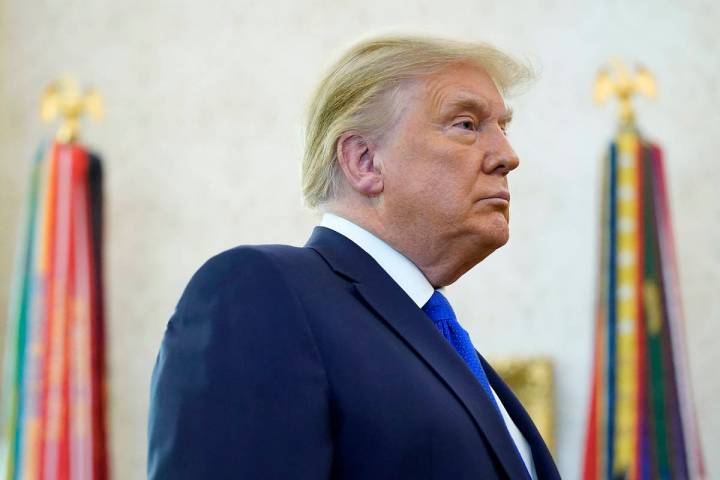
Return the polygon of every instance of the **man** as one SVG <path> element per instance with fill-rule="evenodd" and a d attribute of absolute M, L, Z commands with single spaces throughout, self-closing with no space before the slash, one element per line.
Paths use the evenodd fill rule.
<path fill-rule="evenodd" d="M 326 213 L 304 248 L 275 245 L 238 247 L 212 258 L 192 277 L 168 325 L 152 379 L 149 443 L 149 477 L 153 479 L 559 479 L 550 454 L 524 409 L 491 367 L 477 353 L 439 289 L 450 284 L 508 240 L 509 198 L 507 176 L 519 164 L 504 132 L 511 117 L 501 94 L 528 75 L 526 68 L 487 45 L 398 36 L 359 43 L 338 62 L 321 84 L 310 109 L 303 173 L 304 194 L 308 203 Z"/>

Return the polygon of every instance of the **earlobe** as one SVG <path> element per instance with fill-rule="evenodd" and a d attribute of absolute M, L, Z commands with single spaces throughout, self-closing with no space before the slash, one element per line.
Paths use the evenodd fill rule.
<path fill-rule="evenodd" d="M 345 132 L 337 141 L 337 157 L 346 181 L 352 189 L 366 196 L 377 196 L 383 191 L 383 181 L 382 172 L 376 160 L 374 148 L 365 137 L 354 132 Z"/>

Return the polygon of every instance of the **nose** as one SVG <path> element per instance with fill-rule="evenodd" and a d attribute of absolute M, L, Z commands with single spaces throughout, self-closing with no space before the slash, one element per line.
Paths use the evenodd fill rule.
<path fill-rule="evenodd" d="M 493 147 L 487 151 L 485 166 L 486 173 L 491 174 L 498 174 L 504 176 L 519 166 L 519 159 L 511 145 L 505 133 L 499 132 Z"/>

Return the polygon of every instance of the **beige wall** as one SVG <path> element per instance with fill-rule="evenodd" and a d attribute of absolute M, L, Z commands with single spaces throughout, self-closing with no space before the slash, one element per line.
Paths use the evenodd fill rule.
<path fill-rule="evenodd" d="M 0 308 L 6 306 L 16 227 L 20 219 L 28 161 L 38 140 L 53 130 L 40 125 L 36 113 L 39 96 L 47 82 L 66 70 L 97 86 L 104 95 L 108 116 L 102 124 L 85 128 L 87 141 L 104 154 L 107 174 L 107 278 L 109 310 L 112 464 L 116 479 L 144 478 L 145 436 L 149 377 L 164 326 L 188 277 L 207 256 L 236 244 L 274 242 L 301 244 L 317 219 L 301 207 L 298 183 L 302 107 L 321 70 L 341 48 L 361 35 L 379 31 L 398 30 L 487 40 L 531 59 L 542 71 L 541 79 L 528 94 L 514 101 L 517 116 L 510 135 L 524 163 L 512 176 L 513 212 L 512 241 L 448 290 L 459 314 L 483 353 L 550 354 L 557 361 L 560 469 L 566 478 L 578 478 L 588 384 L 597 239 L 599 159 L 614 128 L 614 108 L 593 108 L 589 94 L 596 68 L 612 55 L 642 61 L 656 73 L 661 96 L 659 102 L 637 101 L 643 131 L 660 141 L 666 151 L 684 295 L 690 359 L 706 452 L 720 450 L 720 413 L 715 404 L 720 391 L 717 343 L 720 339 L 720 204 L 719 183 L 720 67 L 717 2 L 623 2 L 436 0 L 293 1 L 255 2 L 0 0 L 0 275 Z M 720 459 L 707 455 L 711 474 L 720 477 Z"/>

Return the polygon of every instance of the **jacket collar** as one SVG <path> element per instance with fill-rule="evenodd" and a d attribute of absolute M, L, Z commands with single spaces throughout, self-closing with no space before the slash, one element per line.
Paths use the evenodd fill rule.
<path fill-rule="evenodd" d="M 497 458 L 509 477 L 515 479 L 528 479 L 527 471 L 501 418 L 477 380 L 461 359 L 419 308 L 371 257 L 350 240 L 338 233 L 323 227 L 316 227 L 306 246 L 318 252 L 335 272 L 353 282 L 357 292 L 373 310 L 443 382 L 468 412 L 476 425 L 487 439 Z"/>
<path fill-rule="evenodd" d="M 335 231 L 346 237 L 356 244 L 373 258 L 383 269 L 413 300 L 420 308 L 433 296 L 434 289 L 420 269 L 409 259 L 386 242 L 368 230 L 353 222 L 327 211 L 323 216 L 320 225 Z"/>
<path fill-rule="evenodd" d="M 481 362 L 484 370 L 492 387 L 502 402 L 511 418 L 530 446 L 537 477 L 543 479 L 555 479 L 560 480 L 560 476 L 551 454 L 532 420 L 523 406 L 511 390 L 485 359 L 478 353 Z"/>

